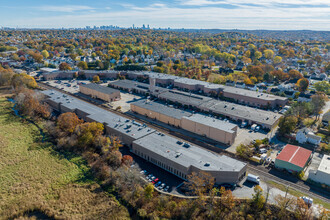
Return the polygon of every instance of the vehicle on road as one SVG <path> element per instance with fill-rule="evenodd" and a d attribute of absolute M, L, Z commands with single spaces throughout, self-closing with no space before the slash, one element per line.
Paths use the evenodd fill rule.
<path fill-rule="evenodd" d="M 248 181 L 255 183 L 259 185 L 260 183 L 260 177 L 252 174 L 248 174 L 247 178 L 247 182 Z"/>

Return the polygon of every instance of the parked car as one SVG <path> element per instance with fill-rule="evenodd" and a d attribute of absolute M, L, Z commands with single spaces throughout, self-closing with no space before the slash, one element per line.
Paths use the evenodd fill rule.
<path fill-rule="evenodd" d="M 260 126 L 256 126 L 254 130 L 256 132 L 260 130 Z"/>
<path fill-rule="evenodd" d="M 165 192 L 168 192 L 169 190 L 169 186 L 166 186 L 164 189 Z"/>
<path fill-rule="evenodd" d="M 160 181 L 158 181 L 155 185 L 155 187 L 157 187 L 163 183 Z"/>
<path fill-rule="evenodd" d="M 146 174 L 147 171 L 145 170 L 140 171 L 141 174 Z"/>
<path fill-rule="evenodd" d="M 152 176 L 153 178 L 153 174 L 149 174 L 146 178 L 148 181 Z"/>
<path fill-rule="evenodd" d="M 234 185 L 226 183 L 224 183 L 219 186 L 222 187 L 223 187 L 227 190 L 234 190 L 236 188 L 236 184 Z"/>
<path fill-rule="evenodd" d="M 245 122 L 242 122 L 241 127 L 242 128 L 246 127 L 247 126 L 247 122 L 243 121 Z"/>
<path fill-rule="evenodd" d="M 303 199 L 304 202 L 309 206 L 311 206 L 313 203 L 313 199 L 305 196 L 303 196 L 299 198 Z"/>
<path fill-rule="evenodd" d="M 160 190 L 161 190 L 165 187 L 165 183 L 163 183 L 157 188 Z"/>
<path fill-rule="evenodd" d="M 254 131 L 257 126 L 258 125 L 254 124 L 251 126 L 251 131 Z"/>
<path fill-rule="evenodd" d="M 252 174 L 248 174 L 247 178 L 247 182 L 248 181 L 255 183 L 259 185 L 260 183 L 260 177 Z"/>
<path fill-rule="evenodd" d="M 269 167 L 272 167 L 270 168 L 275 167 L 275 162 L 273 161 L 271 161 L 269 165 Z"/>
<path fill-rule="evenodd" d="M 154 178 L 156 179 L 153 179 L 152 183 L 154 184 L 158 182 L 159 180 L 159 178 Z"/>
<path fill-rule="evenodd" d="M 271 163 L 272 161 L 273 160 L 269 157 L 268 157 L 265 162 L 267 164 Z"/>
<path fill-rule="evenodd" d="M 155 180 L 156 178 L 157 177 L 153 176 L 149 179 L 149 182 L 151 182 Z"/>
<path fill-rule="evenodd" d="M 267 149 L 263 148 L 262 147 L 259 151 L 259 153 L 260 153 L 262 154 L 267 153 Z"/>

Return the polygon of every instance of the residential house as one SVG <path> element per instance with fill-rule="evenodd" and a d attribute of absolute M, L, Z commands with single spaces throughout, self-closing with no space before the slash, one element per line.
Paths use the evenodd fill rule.
<path fill-rule="evenodd" d="M 310 129 L 306 128 L 303 128 L 299 130 L 296 135 L 296 139 L 300 144 L 309 143 L 316 145 L 319 145 L 321 141 L 322 138 L 321 137 L 314 134 Z"/>

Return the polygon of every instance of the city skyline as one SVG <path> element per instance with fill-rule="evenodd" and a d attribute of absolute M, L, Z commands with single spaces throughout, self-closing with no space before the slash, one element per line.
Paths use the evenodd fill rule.
<path fill-rule="evenodd" d="M 96 0 L 92 2 L 85 0 L 79 1 L 65 0 L 61 0 L 54 2 L 48 1 L 34 0 L 27 2 L 22 0 L 18 0 L 14 2 L 5 2 L 0 5 L 1 17 L 0 27 L 23 28 L 83 28 L 87 26 L 104 26 L 113 25 L 125 28 L 130 28 L 134 23 L 136 27 L 149 24 L 150 28 L 193 29 L 234 29 L 253 30 L 257 29 L 278 30 L 330 30 L 330 1 L 312 0 L 313 1 L 298 0 L 294 0 L 287 3 L 283 0 L 275 0 L 271 2 L 264 0 L 258 0 L 254 1 L 246 0 L 185 0 L 157 1 L 145 0 L 141 1 L 125 0 L 120 2 L 114 1 Z"/>

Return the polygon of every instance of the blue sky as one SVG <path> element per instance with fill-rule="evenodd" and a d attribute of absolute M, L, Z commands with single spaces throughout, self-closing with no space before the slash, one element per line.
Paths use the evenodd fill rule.
<path fill-rule="evenodd" d="M 0 26 L 5 27 L 53 28 L 70 27 L 78 27 L 108 25 L 117 25 L 122 27 L 141 26 L 149 23 L 151 27 L 192 28 L 246 29 L 299 30 L 303 29 L 316 30 L 325 30 L 330 31 L 330 0 L 227 0 L 112 0 L 0 0 Z"/>

